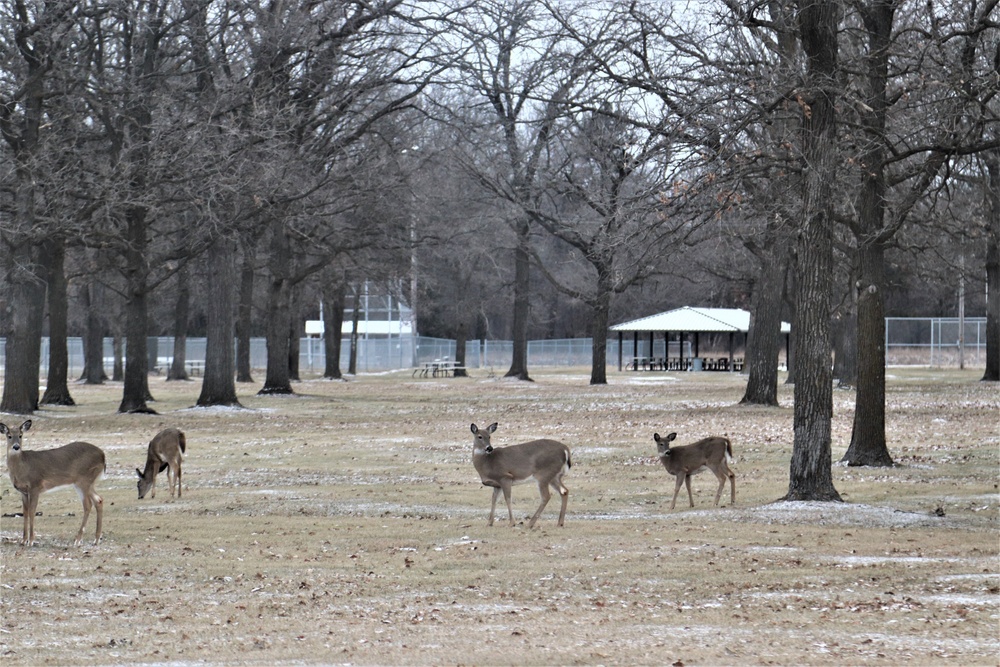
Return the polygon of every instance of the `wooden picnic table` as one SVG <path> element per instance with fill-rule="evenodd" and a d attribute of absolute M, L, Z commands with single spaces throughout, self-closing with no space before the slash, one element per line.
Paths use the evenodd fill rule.
<path fill-rule="evenodd" d="M 438 359 L 425 362 L 413 371 L 413 377 L 430 377 L 454 377 L 456 371 L 463 370 L 467 368 L 458 364 L 454 361 L 445 359 Z"/>

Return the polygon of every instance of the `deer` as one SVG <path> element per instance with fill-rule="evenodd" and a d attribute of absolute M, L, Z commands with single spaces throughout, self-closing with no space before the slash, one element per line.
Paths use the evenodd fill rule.
<path fill-rule="evenodd" d="M 96 482 L 106 470 L 106 461 L 104 451 L 92 444 L 79 441 L 48 450 L 30 451 L 23 449 L 23 435 L 31 428 L 32 420 L 26 420 L 15 430 L 0 422 L 0 432 L 7 437 L 7 464 L 9 476 L 15 489 L 21 493 L 23 513 L 23 535 L 20 544 L 24 546 L 32 546 L 35 542 L 34 522 L 39 498 L 42 493 L 68 485 L 75 486 L 81 496 L 83 507 L 83 518 L 73 544 L 81 546 L 83 533 L 92 508 L 96 509 L 96 531 L 94 546 L 99 543 L 102 535 L 103 499 L 95 490 Z"/>
<path fill-rule="evenodd" d="M 155 488 L 156 476 L 166 468 L 171 497 L 174 498 L 174 481 L 176 480 L 176 494 L 179 499 L 182 493 L 181 472 L 182 455 L 186 450 L 186 441 L 185 434 L 176 428 L 168 428 L 159 432 L 150 442 L 148 446 L 146 463 L 143 471 L 136 468 L 136 473 L 139 478 L 137 484 L 138 498 L 143 499 L 148 491 L 151 499 L 155 497 Z"/>
<path fill-rule="evenodd" d="M 659 458 L 666 470 L 676 478 L 675 492 L 669 509 L 673 510 L 682 484 L 686 485 L 689 497 L 690 507 L 694 507 L 690 477 L 707 469 L 712 471 L 719 480 L 719 485 L 715 498 L 715 504 L 717 507 L 727 478 L 731 486 L 731 504 L 735 504 L 736 499 L 735 486 L 735 475 L 728 466 L 727 458 L 732 459 L 732 449 L 730 441 L 723 437 L 709 437 L 689 445 L 670 448 L 670 443 L 676 439 L 677 433 L 670 433 L 665 438 L 654 432 L 654 440 L 657 444 Z"/>
<path fill-rule="evenodd" d="M 572 466 L 569 446 L 553 439 L 539 439 L 507 447 L 495 448 L 490 444 L 490 436 L 497 428 L 498 422 L 480 430 L 474 422 L 470 427 L 473 435 L 473 464 L 480 477 L 484 486 L 493 488 L 491 509 L 487 526 L 493 526 L 498 495 L 503 492 L 508 511 L 510 527 L 515 526 L 511 503 L 511 485 L 534 479 L 538 485 L 541 502 L 527 526 L 532 529 L 551 497 L 550 487 L 561 495 L 561 509 L 557 526 L 564 526 L 569 492 L 561 480 Z"/>

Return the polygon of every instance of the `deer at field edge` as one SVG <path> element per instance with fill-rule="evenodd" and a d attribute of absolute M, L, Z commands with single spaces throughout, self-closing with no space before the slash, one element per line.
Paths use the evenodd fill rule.
<path fill-rule="evenodd" d="M 513 484 L 534 479 L 538 485 L 541 502 L 527 526 L 532 529 L 551 497 L 550 487 L 561 496 L 561 509 L 557 525 L 563 526 L 567 508 L 569 491 L 562 482 L 562 478 L 571 468 L 570 448 L 557 440 L 540 439 L 506 447 L 494 448 L 490 442 L 490 435 L 497 429 L 497 422 L 481 430 L 474 422 L 470 427 L 473 435 L 473 463 L 484 485 L 493 488 L 491 511 L 487 525 L 493 525 L 498 495 L 503 492 L 508 510 L 510 526 L 515 526 L 511 503 L 511 488 Z"/>
<path fill-rule="evenodd" d="M 723 437 L 709 437 L 692 444 L 670 448 L 670 442 L 676 439 L 677 433 L 671 433 L 664 437 L 654 432 L 654 440 L 657 444 L 659 458 L 666 470 L 676 478 L 675 489 L 670 509 L 673 510 L 682 484 L 686 485 L 690 506 L 694 507 L 691 485 L 691 476 L 710 469 L 720 482 L 715 498 L 715 505 L 718 505 L 727 478 L 731 486 L 731 504 L 735 504 L 735 475 L 728 466 L 726 458 L 732 458 L 732 449 L 730 441 Z"/>
<path fill-rule="evenodd" d="M 94 544 L 98 544 L 102 536 L 103 499 L 95 490 L 96 482 L 106 469 L 105 453 L 99 448 L 87 442 L 74 442 L 54 449 L 35 451 L 23 450 L 22 441 L 24 433 L 31 428 L 32 420 L 26 420 L 15 430 L 0 422 L 0 432 L 7 437 L 7 463 L 9 476 L 15 489 L 21 493 L 23 513 L 23 535 L 20 544 L 31 547 L 35 541 L 34 522 L 40 494 L 67 485 L 75 486 L 81 497 L 84 512 L 82 521 L 74 542 L 74 547 L 82 544 L 82 536 L 92 508 L 96 509 L 96 534 Z"/>

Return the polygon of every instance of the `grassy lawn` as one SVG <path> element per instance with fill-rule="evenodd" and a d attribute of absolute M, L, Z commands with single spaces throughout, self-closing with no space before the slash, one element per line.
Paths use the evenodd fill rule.
<path fill-rule="evenodd" d="M 616 373 L 606 386 L 590 387 L 588 368 L 534 369 L 532 384 L 494 378 L 414 379 L 408 371 L 351 378 L 349 382 L 302 381 L 290 397 L 256 397 L 260 385 L 237 386 L 244 409 L 194 409 L 200 384 L 150 378 L 156 415 L 118 415 L 121 384 L 70 387 L 78 407 L 41 409 L 24 439 L 27 450 L 86 440 L 106 450 L 109 469 L 97 486 L 105 501 L 104 539 L 94 547 L 92 517 L 81 549 L 70 546 L 82 514 L 75 492 L 63 488 L 41 497 L 37 546 L 21 548 L 20 498 L 4 472 L 0 486 L 0 654 L 4 665 L 591 664 L 647 665 L 752 664 L 997 665 L 1000 652 L 1000 391 L 978 381 L 981 371 L 889 369 L 887 435 L 897 467 L 889 469 L 833 468 L 843 504 L 783 503 L 792 444 L 792 389 L 780 387 L 781 408 L 739 407 L 746 376 L 721 373 Z M 508 528 L 504 507 L 494 528 L 486 527 L 490 496 L 472 468 L 470 425 L 496 422 L 495 447 L 544 436 L 563 440 L 574 452 L 566 527 L 555 527 L 559 503 L 554 497 L 531 532 L 524 525 L 539 503 L 534 484 L 514 487 L 515 529 Z M 714 434 L 732 439 L 738 503 L 712 506 L 717 481 L 709 472 L 695 477 L 693 510 L 682 490 L 676 511 L 668 510 L 674 482 L 658 462 L 652 434 L 677 431 L 680 445 Z M 136 500 L 136 483 L 149 439 L 170 425 L 187 433 L 183 499 L 171 499 L 162 473 L 155 499 Z M 855 393 L 835 389 L 834 460 L 849 446 Z M 1 415 L 8 426 L 24 417 Z"/>

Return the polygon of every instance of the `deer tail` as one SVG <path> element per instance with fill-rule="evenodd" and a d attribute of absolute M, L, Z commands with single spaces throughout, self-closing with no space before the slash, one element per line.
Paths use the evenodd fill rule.
<path fill-rule="evenodd" d="M 182 432 L 178 431 L 178 435 L 179 447 L 182 453 L 186 453 L 186 435 Z"/>

